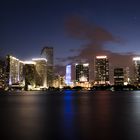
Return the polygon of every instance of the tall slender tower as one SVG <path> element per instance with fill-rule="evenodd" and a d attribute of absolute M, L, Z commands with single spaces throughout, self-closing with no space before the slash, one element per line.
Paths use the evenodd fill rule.
<path fill-rule="evenodd" d="M 41 56 L 47 59 L 47 85 L 48 87 L 52 87 L 53 85 L 53 47 L 50 47 L 46 46 L 42 48 L 44 49 L 41 50 Z"/>
<path fill-rule="evenodd" d="M 96 56 L 95 65 L 95 84 L 100 84 L 98 85 L 105 84 L 109 84 L 109 62 L 107 56 Z"/>

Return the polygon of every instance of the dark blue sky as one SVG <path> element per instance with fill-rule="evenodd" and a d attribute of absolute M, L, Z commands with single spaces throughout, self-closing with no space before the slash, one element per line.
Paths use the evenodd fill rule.
<path fill-rule="evenodd" d="M 111 42 L 105 42 L 103 45 L 104 49 L 106 49 L 112 52 L 125 53 L 130 52 L 140 54 L 140 4 L 139 0 L 2 0 L 0 3 L 0 48 L 1 54 L 5 54 L 9 53 L 14 55 L 21 59 L 29 59 L 33 57 L 39 57 L 42 48 L 47 45 L 54 47 L 54 53 L 55 59 L 58 58 L 72 56 L 77 54 L 78 52 L 68 51 L 71 49 L 78 49 L 86 43 L 86 40 L 82 40 L 76 37 L 70 37 L 69 32 L 65 27 L 67 22 L 71 17 L 76 16 L 81 18 L 86 22 L 91 24 L 95 24 L 102 28 L 106 30 L 114 36 L 121 39 L 121 43 Z"/>

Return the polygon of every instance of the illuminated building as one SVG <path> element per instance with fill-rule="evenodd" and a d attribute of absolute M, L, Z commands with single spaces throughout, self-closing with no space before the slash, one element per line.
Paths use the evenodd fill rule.
<path fill-rule="evenodd" d="M 53 87 L 58 88 L 63 88 L 65 85 L 65 80 L 64 76 L 56 75 L 55 77 L 54 75 L 53 86 Z"/>
<path fill-rule="evenodd" d="M 25 82 L 25 90 L 31 90 L 35 88 L 36 86 L 36 66 L 35 68 L 36 63 L 32 61 L 24 61 L 24 68 Z"/>
<path fill-rule="evenodd" d="M 95 63 L 95 84 L 99 85 L 104 84 L 109 84 L 109 62 L 107 56 L 96 56 Z"/>
<path fill-rule="evenodd" d="M 35 80 L 36 82 L 36 86 L 39 87 L 47 87 L 47 60 L 44 58 L 35 58 L 31 60 L 35 62 L 36 62 L 36 67 L 35 65 L 36 71 L 35 79 L 37 80 Z"/>
<path fill-rule="evenodd" d="M 133 83 L 140 85 L 140 57 L 135 57 L 133 58 L 134 66 L 134 80 L 135 82 Z"/>
<path fill-rule="evenodd" d="M 76 82 L 89 82 L 89 64 L 87 63 L 82 64 L 80 63 L 81 64 L 77 64 L 75 65 L 76 71 Z"/>
<path fill-rule="evenodd" d="M 47 60 L 47 85 L 48 87 L 52 87 L 53 85 L 53 47 L 44 47 L 41 52 L 42 57 L 45 57 Z"/>
<path fill-rule="evenodd" d="M 123 68 L 115 68 L 114 71 L 114 85 L 124 85 L 124 72 Z"/>
<path fill-rule="evenodd" d="M 66 68 L 65 82 L 67 86 L 71 86 L 72 82 L 71 81 L 71 71 L 72 73 L 71 65 L 67 65 Z"/>
<path fill-rule="evenodd" d="M 124 85 L 130 84 L 131 83 L 130 76 L 130 71 L 129 67 L 126 67 L 124 70 Z"/>
<path fill-rule="evenodd" d="M 23 69 L 24 63 L 18 59 L 10 55 L 7 55 L 6 58 L 6 85 L 8 86 L 13 84 L 22 83 L 24 82 L 24 78 Z"/>
<path fill-rule="evenodd" d="M 0 59 L 0 89 L 4 89 L 5 85 L 5 61 L 2 59 Z"/>

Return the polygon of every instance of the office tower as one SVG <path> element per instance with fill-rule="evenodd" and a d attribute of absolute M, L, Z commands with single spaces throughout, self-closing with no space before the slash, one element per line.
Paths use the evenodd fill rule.
<path fill-rule="evenodd" d="M 95 63 L 95 84 L 100 85 L 109 84 L 109 62 L 107 56 L 96 56 Z"/>
<path fill-rule="evenodd" d="M 47 85 L 48 87 L 52 87 L 53 85 L 53 47 L 44 47 L 41 52 L 42 57 L 46 58 L 47 60 Z"/>
<path fill-rule="evenodd" d="M 25 90 L 31 90 L 35 88 L 36 86 L 36 62 L 30 61 L 25 61 L 24 64 L 24 68 L 25 82 Z"/>
<path fill-rule="evenodd" d="M 38 87 L 42 87 L 46 88 L 47 86 L 47 59 L 43 58 L 35 58 L 31 60 L 35 62 L 36 62 L 35 69 L 36 67 L 36 75 L 35 80 L 36 78 L 35 82 L 36 80 L 36 86 Z"/>
<path fill-rule="evenodd" d="M 114 85 L 124 85 L 124 72 L 123 68 L 114 68 Z"/>
<path fill-rule="evenodd" d="M 24 64 L 23 62 L 16 58 L 10 55 L 7 55 L 6 58 L 6 85 L 8 86 L 13 84 L 22 83 L 24 82 L 23 68 Z"/>
<path fill-rule="evenodd" d="M 84 64 L 81 63 L 77 64 L 79 63 L 75 64 L 76 72 L 76 82 L 89 82 L 89 64 L 88 63 L 84 63 Z"/>
<path fill-rule="evenodd" d="M 134 68 L 134 83 L 138 85 L 140 85 L 140 57 L 135 57 L 133 58 Z"/>
<path fill-rule="evenodd" d="M 66 68 L 65 82 L 67 86 L 71 86 L 72 82 L 71 81 L 71 73 L 72 75 L 71 71 L 72 73 L 71 65 L 67 65 Z"/>

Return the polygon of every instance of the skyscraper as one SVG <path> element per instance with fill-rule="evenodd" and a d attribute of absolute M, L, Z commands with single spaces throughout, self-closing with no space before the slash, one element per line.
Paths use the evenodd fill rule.
<path fill-rule="evenodd" d="M 87 63 L 83 63 L 85 64 L 79 63 L 81 64 L 77 64 L 75 65 L 76 69 L 76 82 L 89 82 L 89 64 Z"/>
<path fill-rule="evenodd" d="M 31 90 L 35 88 L 36 86 L 36 69 L 35 65 L 36 67 L 36 62 L 30 61 L 25 61 L 24 64 L 24 68 L 25 82 L 25 90 Z"/>
<path fill-rule="evenodd" d="M 95 84 L 99 85 L 104 84 L 109 84 L 109 62 L 107 56 L 96 56 L 95 63 Z"/>
<path fill-rule="evenodd" d="M 134 66 L 134 78 L 135 84 L 140 85 L 140 57 L 135 57 L 133 58 Z"/>
<path fill-rule="evenodd" d="M 70 86 L 72 82 L 71 81 L 71 65 L 67 65 L 66 68 L 66 69 L 65 82 L 67 86 Z"/>
<path fill-rule="evenodd" d="M 6 58 L 6 84 L 7 86 L 17 83 L 23 82 L 24 79 L 23 70 L 24 63 L 18 59 L 10 55 L 7 55 Z"/>
<path fill-rule="evenodd" d="M 48 87 L 52 87 L 53 85 L 53 47 L 44 47 L 41 51 L 41 56 L 47 59 L 47 85 Z"/>
<path fill-rule="evenodd" d="M 36 67 L 35 65 L 36 71 L 36 75 L 35 80 L 36 78 L 35 82 L 36 80 L 36 86 L 41 87 L 45 87 L 46 89 L 47 85 L 47 60 L 44 58 L 35 58 L 31 60 L 35 62 L 36 62 Z"/>

